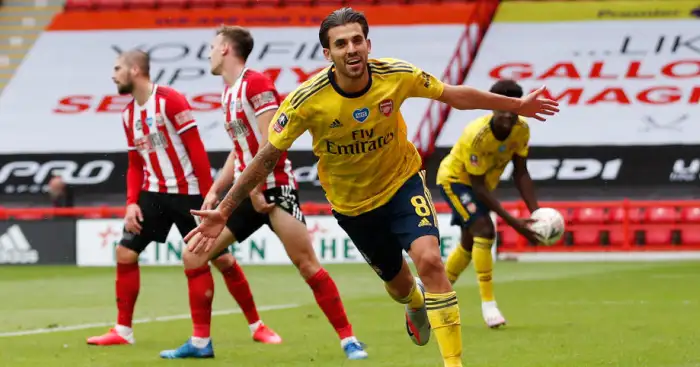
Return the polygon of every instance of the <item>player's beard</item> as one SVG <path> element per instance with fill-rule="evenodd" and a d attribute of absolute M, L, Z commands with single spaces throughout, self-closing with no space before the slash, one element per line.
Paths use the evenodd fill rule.
<path fill-rule="evenodd" d="M 123 84 L 119 85 L 118 86 L 118 93 L 121 95 L 131 94 L 132 93 L 134 89 L 134 85 L 133 82 L 130 81 Z"/>

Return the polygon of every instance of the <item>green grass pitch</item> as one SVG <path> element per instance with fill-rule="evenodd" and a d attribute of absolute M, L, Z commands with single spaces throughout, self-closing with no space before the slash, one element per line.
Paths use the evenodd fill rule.
<path fill-rule="evenodd" d="M 214 308 L 223 313 L 213 318 L 213 336 L 216 358 L 212 360 L 165 361 L 158 358 L 159 350 L 177 347 L 191 334 L 190 323 L 184 316 L 135 325 L 136 344 L 132 346 L 90 347 L 85 344 L 85 337 L 107 331 L 105 326 L 88 328 L 85 324 L 113 322 L 116 315 L 113 292 L 114 268 L 38 267 L 0 267 L 0 366 L 14 367 L 205 366 L 233 366 L 242 367 L 363 366 L 442 367 L 434 337 L 426 347 L 413 346 L 405 332 L 402 308 L 385 294 L 381 283 L 369 267 L 363 264 L 326 266 L 338 284 L 357 336 L 368 345 L 369 360 L 346 361 L 333 331 L 316 305 L 308 288 L 291 266 L 246 266 L 246 271 L 259 307 L 285 306 L 261 312 L 263 320 L 281 334 L 285 343 L 276 346 L 260 345 L 252 341 L 243 316 L 235 311 L 236 306 L 218 275 Z M 461 307 L 465 366 L 570 367 L 615 366 L 644 367 L 700 367 L 700 264 L 696 262 L 657 263 L 577 263 L 567 264 L 498 262 L 495 268 L 495 289 L 499 305 L 510 324 L 499 331 L 486 328 L 481 318 L 480 305 L 472 267 L 456 285 Z M 188 314 L 186 284 L 182 270 L 175 267 L 143 267 L 142 288 L 136 314 L 138 319 Z M 53 332 L 25 335 L 7 334 L 48 328 Z M 73 325 L 78 330 L 64 330 Z"/>

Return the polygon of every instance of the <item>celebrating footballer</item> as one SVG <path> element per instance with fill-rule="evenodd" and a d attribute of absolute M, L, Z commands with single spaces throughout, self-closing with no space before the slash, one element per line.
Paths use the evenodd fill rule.
<path fill-rule="evenodd" d="M 284 153 L 303 132 L 309 131 L 313 139 L 313 151 L 319 158 L 318 167 L 321 184 L 333 209 L 333 214 L 371 267 L 384 282 L 386 290 L 395 301 L 405 305 L 407 330 L 414 343 L 425 346 L 433 330 L 445 367 L 461 367 L 462 342 L 460 314 L 457 297 L 446 274 L 439 249 L 439 234 L 434 207 L 421 170 L 421 157 L 407 136 L 406 125 L 400 111 L 401 104 L 408 98 L 417 97 L 435 99 L 458 109 L 481 109 L 503 111 L 540 120 L 559 111 L 556 102 L 540 98 L 541 89 L 523 98 L 514 98 L 462 86 L 447 85 L 408 62 L 390 58 L 370 59 L 371 42 L 368 38 L 369 26 L 364 15 L 349 8 L 333 11 L 320 25 L 319 37 L 326 59 L 333 64 L 301 85 L 284 100 L 272 119 L 268 133 L 268 140 L 245 168 L 220 204 L 214 209 L 191 211 L 202 218 L 202 223 L 185 237 L 191 252 L 216 254 L 222 245 L 217 240 L 232 214 L 275 169 Z M 401 250 L 406 251 L 415 263 L 420 281 L 413 276 Z"/>

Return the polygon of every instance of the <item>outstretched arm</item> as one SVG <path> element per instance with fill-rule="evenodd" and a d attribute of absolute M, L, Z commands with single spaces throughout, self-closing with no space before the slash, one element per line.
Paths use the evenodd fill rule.
<path fill-rule="evenodd" d="M 521 116 L 534 118 L 540 121 L 545 121 L 547 116 L 551 116 L 559 112 L 558 106 L 558 102 L 540 97 L 546 88 L 543 87 L 522 98 L 516 98 L 508 97 L 480 90 L 464 85 L 455 86 L 446 84 L 442 93 L 437 99 L 438 100 L 460 110 L 477 109 L 507 111 L 512 112 Z"/>
<path fill-rule="evenodd" d="M 519 98 L 514 98 L 488 92 L 464 85 L 457 86 L 445 84 L 443 93 L 438 100 L 449 105 L 454 108 L 460 110 L 480 109 L 516 112 L 521 106 L 523 101 Z"/>
<path fill-rule="evenodd" d="M 236 207 L 249 196 L 250 192 L 258 185 L 263 182 L 266 178 L 273 170 L 283 152 L 268 142 L 258 152 L 248 166 L 246 167 L 217 208 L 225 218 L 228 218 Z"/>

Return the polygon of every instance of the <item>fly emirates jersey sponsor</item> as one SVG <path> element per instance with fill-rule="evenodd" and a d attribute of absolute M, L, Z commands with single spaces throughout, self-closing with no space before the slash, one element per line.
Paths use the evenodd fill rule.
<path fill-rule="evenodd" d="M 174 89 L 154 84 L 153 92 L 145 104 L 141 106 L 134 100 L 128 103 L 122 113 L 123 123 L 127 139 L 128 151 L 136 151 L 143 159 L 143 167 L 144 177 L 142 190 L 152 192 L 195 195 L 203 193 L 195 173 L 191 157 L 180 135 L 197 126 L 189 104 L 185 98 Z"/>
<path fill-rule="evenodd" d="M 337 86 L 332 67 L 327 68 L 300 86 L 284 100 L 269 131 L 269 142 L 282 151 L 287 150 L 298 137 L 308 130 L 313 138 L 313 152 L 319 159 L 318 168 L 319 180 L 333 209 L 343 215 L 355 216 L 372 210 L 386 204 L 409 178 L 419 172 L 422 163 L 420 155 L 407 136 L 407 127 L 399 109 L 406 99 L 415 97 L 435 99 L 441 96 L 444 86 L 441 81 L 409 63 L 395 59 L 383 58 L 369 60 L 368 65 L 370 80 L 366 88 L 356 93 L 346 93 Z"/>
<path fill-rule="evenodd" d="M 281 101 L 278 93 L 270 79 L 262 73 L 248 69 L 244 69 L 239 77 L 232 86 L 227 86 L 222 95 L 222 106 L 225 117 L 225 128 L 233 142 L 236 157 L 235 164 L 235 177 L 239 176 L 257 153 L 262 144 L 262 132 L 258 124 L 257 117 L 266 112 L 278 109 Z M 283 186 L 291 186 L 296 188 L 296 183 L 293 175 L 292 166 L 285 151 L 264 183 L 263 190 Z"/>

